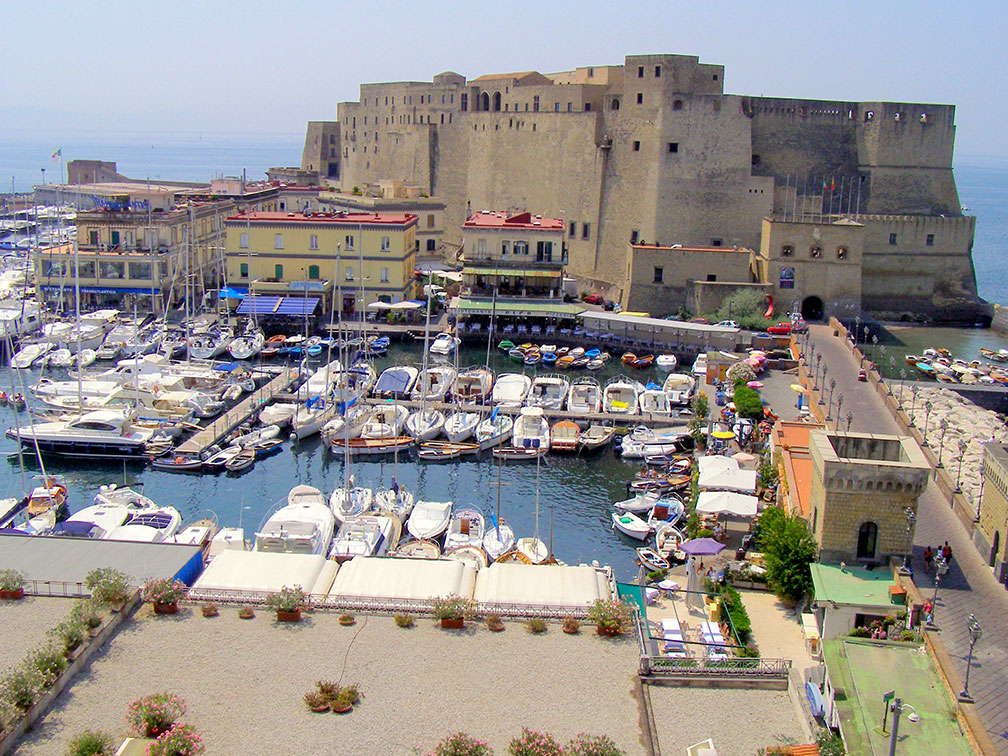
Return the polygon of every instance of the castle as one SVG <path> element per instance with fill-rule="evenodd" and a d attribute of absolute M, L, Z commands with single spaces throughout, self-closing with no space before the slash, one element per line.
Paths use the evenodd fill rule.
<path fill-rule="evenodd" d="M 445 203 L 445 241 L 464 243 L 463 222 L 475 209 L 526 210 L 564 219 L 569 272 L 582 286 L 620 298 L 626 285 L 628 245 L 644 243 L 687 248 L 748 248 L 773 261 L 782 250 L 760 248 L 776 236 L 763 230 L 766 223 L 806 224 L 808 239 L 819 239 L 819 227 L 856 222 L 860 227 L 860 296 L 833 298 L 829 292 L 804 289 L 802 296 L 825 304 L 825 315 L 852 316 L 855 308 L 893 319 L 924 318 L 946 322 L 973 322 L 986 316 L 985 304 L 978 299 L 971 256 L 975 219 L 962 215 L 953 173 L 954 105 L 803 100 L 724 94 L 723 67 L 680 55 L 632 55 L 620 66 L 585 67 L 547 75 L 531 72 L 485 75 L 472 80 L 448 71 L 427 82 L 361 84 L 359 102 L 338 103 L 338 120 L 308 123 L 301 168 L 343 190 L 371 191 L 381 180 L 396 179 L 416 186 Z M 794 257 L 819 259 L 823 251 L 815 240 L 810 250 L 794 249 Z M 779 288 L 796 288 L 780 274 Z"/>

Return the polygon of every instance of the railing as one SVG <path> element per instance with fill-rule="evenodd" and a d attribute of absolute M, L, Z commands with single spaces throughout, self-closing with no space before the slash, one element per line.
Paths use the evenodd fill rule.
<path fill-rule="evenodd" d="M 679 678 L 686 677 L 744 678 L 778 679 L 786 680 L 792 663 L 791 659 L 759 658 L 749 658 L 737 657 L 725 659 L 711 659 L 704 657 L 691 658 L 643 657 L 641 661 L 641 673 L 657 677 Z"/>
<path fill-rule="evenodd" d="M 80 582 L 29 580 L 25 583 L 24 594 L 45 597 L 90 597 L 90 591 Z"/>

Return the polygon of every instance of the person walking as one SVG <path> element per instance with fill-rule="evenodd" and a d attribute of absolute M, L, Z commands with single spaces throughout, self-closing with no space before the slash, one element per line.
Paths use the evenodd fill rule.
<path fill-rule="evenodd" d="M 925 572 L 929 574 L 933 556 L 933 552 L 929 544 L 925 550 L 924 554 Z"/>
<path fill-rule="evenodd" d="M 948 541 L 946 540 L 943 545 L 941 551 L 942 556 L 946 564 L 950 564 L 952 557 L 952 550 L 950 546 Z"/>

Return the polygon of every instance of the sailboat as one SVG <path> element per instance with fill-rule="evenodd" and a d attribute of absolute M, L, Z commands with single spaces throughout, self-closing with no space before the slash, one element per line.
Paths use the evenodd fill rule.
<path fill-rule="evenodd" d="M 500 512 L 501 496 L 501 479 L 502 459 L 498 457 L 497 503 L 496 514 L 491 516 L 491 527 L 487 529 L 484 535 L 482 545 L 490 561 L 495 561 L 506 553 L 510 552 L 515 546 L 515 536 L 512 528 L 501 516 Z"/>
<path fill-rule="evenodd" d="M 428 349 L 431 303 L 430 293 L 428 296 L 424 335 L 424 348 L 420 378 L 417 382 L 419 389 L 413 388 L 414 395 L 419 392 L 420 408 L 408 416 L 405 423 L 408 433 L 419 442 L 430 440 L 440 434 L 445 420 L 444 413 L 435 408 L 426 406 L 431 394 L 442 399 L 450 386 L 454 375 L 449 379 L 440 372 L 428 371 Z M 437 385 L 441 388 L 435 388 L 435 378 L 437 378 Z"/>
<path fill-rule="evenodd" d="M 530 538 L 520 538 L 516 544 L 516 551 L 529 560 L 533 564 L 541 564 L 550 559 L 550 551 L 546 544 L 539 538 L 539 487 L 540 457 L 536 456 L 536 486 L 535 509 L 535 524 L 534 535 Z"/>

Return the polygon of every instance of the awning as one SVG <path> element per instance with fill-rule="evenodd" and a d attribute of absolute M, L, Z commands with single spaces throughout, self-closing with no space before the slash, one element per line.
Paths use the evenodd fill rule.
<path fill-rule="evenodd" d="M 698 486 L 702 489 L 724 490 L 742 492 L 751 492 L 756 490 L 757 475 L 756 471 L 739 469 L 738 461 L 732 458 L 716 455 L 708 455 L 700 458 L 698 465 L 699 469 Z"/>
<path fill-rule="evenodd" d="M 245 297 L 249 294 L 247 289 L 240 289 L 232 287 L 225 287 L 220 290 L 219 295 L 219 299 L 240 299 Z"/>
<path fill-rule="evenodd" d="M 377 310 L 387 310 L 392 308 L 392 305 L 389 303 L 381 301 L 375 301 L 366 305 L 366 309 Z"/>
<path fill-rule="evenodd" d="M 313 314 L 318 307 L 320 300 L 315 297 L 285 297 L 249 296 L 244 298 L 236 311 L 238 315 L 254 315 L 301 316 Z"/>
<path fill-rule="evenodd" d="M 757 514 L 758 497 L 726 491 L 700 491 L 696 508 L 697 513 L 724 513 L 744 517 L 751 517 Z"/>
<path fill-rule="evenodd" d="M 560 278 L 562 275 L 562 270 L 513 269 L 507 268 L 483 268 L 465 267 L 462 271 L 462 275 L 485 276 L 495 276 L 545 278 Z"/>
<path fill-rule="evenodd" d="M 395 310 L 413 310 L 421 308 L 424 305 L 415 301 L 405 300 L 389 306 L 388 309 Z"/>
<path fill-rule="evenodd" d="M 450 302 L 449 309 L 455 310 L 458 316 L 463 317 L 474 315 L 491 315 L 491 311 L 498 316 L 573 318 L 585 310 L 578 304 L 565 303 L 559 300 L 550 300 L 539 302 L 497 299 L 495 306 L 491 299 L 469 299 L 457 297 Z"/>

